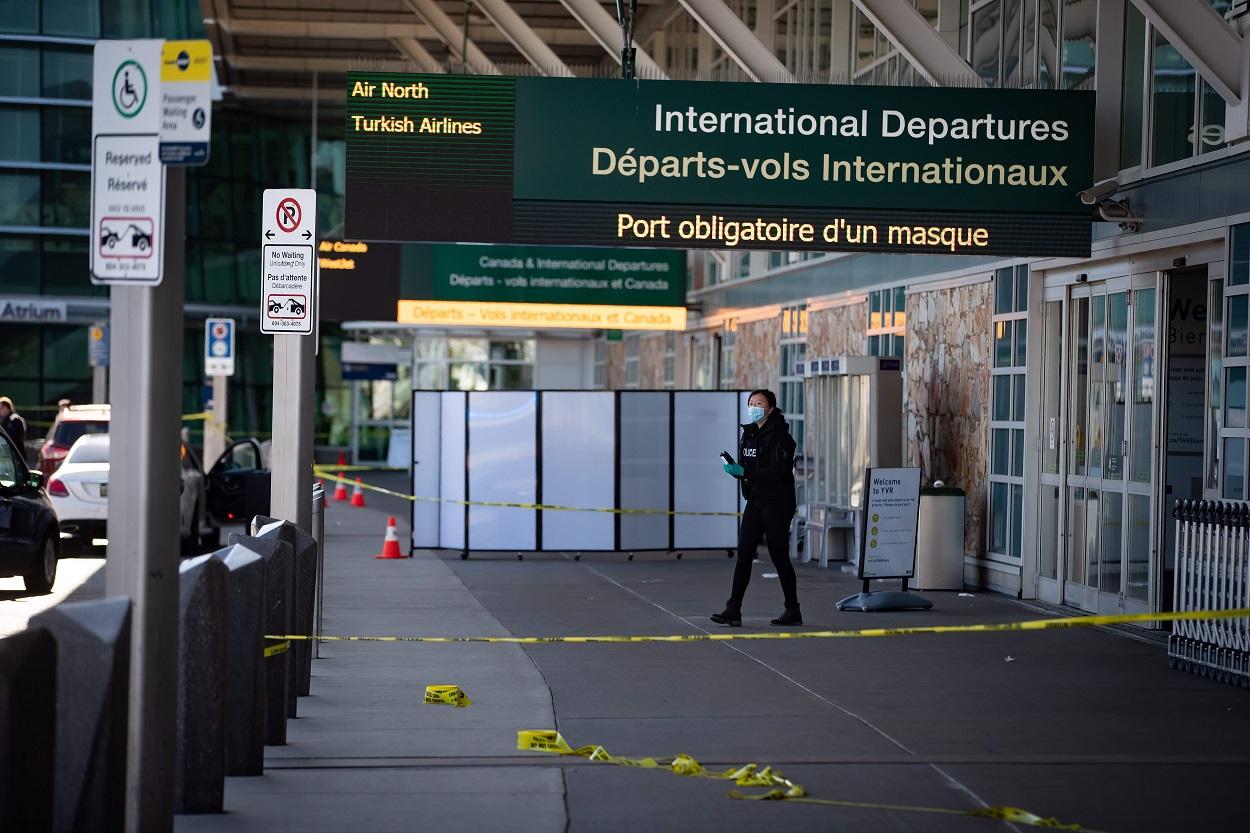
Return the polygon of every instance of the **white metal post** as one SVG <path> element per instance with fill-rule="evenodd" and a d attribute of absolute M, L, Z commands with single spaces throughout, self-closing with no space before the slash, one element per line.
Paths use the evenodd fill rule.
<path fill-rule="evenodd" d="M 313 445 L 314 353 L 315 339 L 311 336 L 286 334 L 274 336 L 273 397 L 273 425 L 270 457 L 271 477 L 271 515 L 295 524 L 311 535 L 311 519 Z"/>
<path fill-rule="evenodd" d="M 105 588 L 107 596 L 128 596 L 132 603 L 125 826 L 127 833 L 161 833 L 173 829 L 176 709 L 178 647 L 180 439 L 179 434 L 182 382 L 185 221 L 185 168 L 172 166 L 165 169 L 164 278 L 158 286 L 114 286 L 111 291 L 111 359 L 117 369 L 111 391 L 109 520 Z"/>
<path fill-rule="evenodd" d="M 229 377 L 218 375 L 210 377 L 212 396 L 212 403 L 204 430 L 203 462 L 206 467 L 211 466 L 224 453 L 226 446 L 226 435 L 228 424 L 228 385 Z"/>

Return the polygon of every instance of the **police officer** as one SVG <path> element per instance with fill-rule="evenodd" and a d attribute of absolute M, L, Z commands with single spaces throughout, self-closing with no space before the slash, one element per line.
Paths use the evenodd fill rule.
<path fill-rule="evenodd" d="M 753 560 L 761 538 L 765 539 L 784 594 L 785 609 L 783 614 L 770 622 L 776 626 L 802 625 L 802 619 L 797 595 L 796 576 L 788 554 L 789 527 L 796 511 L 796 495 L 793 468 L 796 445 L 782 411 L 778 409 L 775 395 L 770 390 L 755 390 L 748 399 L 748 423 L 742 426 L 738 462 L 724 464 L 725 472 L 740 480 L 743 495 L 747 502 L 740 524 L 738 551 L 731 594 L 724 611 L 710 618 L 721 625 L 742 626 L 741 606 L 751 575 Z"/>

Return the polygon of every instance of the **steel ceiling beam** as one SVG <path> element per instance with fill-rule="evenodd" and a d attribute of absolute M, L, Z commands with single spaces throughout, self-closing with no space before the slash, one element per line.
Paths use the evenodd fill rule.
<path fill-rule="evenodd" d="M 492 35 L 498 33 L 491 27 L 469 27 L 469 37 L 466 41 L 464 30 L 451 19 L 434 0 L 405 0 L 407 5 L 414 14 L 426 22 L 435 32 L 438 39 L 442 41 L 455 60 L 468 65 L 468 67 L 481 74 L 499 74 L 499 70 L 477 45 L 474 40 L 485 40 L 488 29 Z"/>
<path fill-rule="evenodd" d="M 395 38 L 390 41 L 399 52 L 414 63 L 422 72 L 433 73 L 443 72 L 443 67 L 416 38 Z"/>
<path fill-rule="evenodd" d="M 412 37 L 429 40 L 442 39 L 435 27 L 424 23 L 406 22 L 308 21 L 293 16 L 273 19 L 236 18 L 220 17 L 211 19 L 219 28 L 232 35 L 298 39 L 302 38 L 372 40 L 388 40 L 394 37 Z M 542 27 L 532 30 L 535 35 L 556 46 L 589 46 L 598 45 L 588 32 L 579 28 Z M 511 42 L 492 25 L 470 26 L 470 42 L 495 43 Z M 454 45 L 448 44 L 455 54 L 459 54 L 461 41 L 456 39 Z M 476 47 L 469 47 L 471 57 Z M 462 30 L 453 24 L 457 33 Z M 423 0 L 409 0 L 415 3 Z"/>
<path fill-rule="evenodd" d="M 559 0 L 569 12 L 613 58 L 619 64 L 621 59 L 622 37 L 619 22 L 601 6 L 597 0 Z M 636 48 L 635 62 L 640 75 L 649 78 L 663 79 L 668 77 L 655 62 L 635 40 L 632 45 Z"/>
<path fill-rule="evenodd" d="M 547 40 L 527 24 L 515 10 L 504 0 L 475 0 L 477 5 L 523 57 L 543 75 L 552 76 L 572 77 L 574 74 L 549 46 Z"/>
<path fill-rule="evenodd" d="M 984 82 L 951 44 L 907 0 L 852 0 L 862 13 L 891 41 L 923 77 L 936 86 L 956 86 L 985 87 Z"/>
<path fill-rule="evenodd" d="M 1168 41 L 1203 77 L 1228 104 L 1235 107 L 1245 102 L 1248 93 L 1243 68 L 1247 53 L 1247 41 L 1205 0 L 1130 0 L 1133 4 Z"/>
<path fill-rule="evenodd" d="M 722 0 L 680 0 L 681 4 L 720 47 L 752 80 L 772 82 L 795 82 L 795 78 L 773 52 L 767 48 L 737 14 L 727 7 Z"/>

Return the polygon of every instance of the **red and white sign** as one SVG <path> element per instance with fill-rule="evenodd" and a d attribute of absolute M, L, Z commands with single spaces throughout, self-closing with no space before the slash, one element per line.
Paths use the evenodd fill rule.
<path fill-rule="evenodd" d="M 316 191 L 309 189 L 268 189 L 264 192 L 262 212 L 262 271 L 261 332 L 276 334 L 310 334 L 314 332 L 316 294 L 315 290 L 317 261 L 315 247 Z"/>

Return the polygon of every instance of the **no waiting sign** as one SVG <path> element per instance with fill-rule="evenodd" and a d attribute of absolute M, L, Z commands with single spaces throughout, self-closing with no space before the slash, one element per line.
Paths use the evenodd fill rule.
<path fill-rule="evenodd" d="M 264 191 L 262 211 L 262 287 L 261 332 L 275 334 L 313 334 L 316 314 L 316 259 L 315 244 L 316 191 L 309 189 L 268 189 Z"/>

